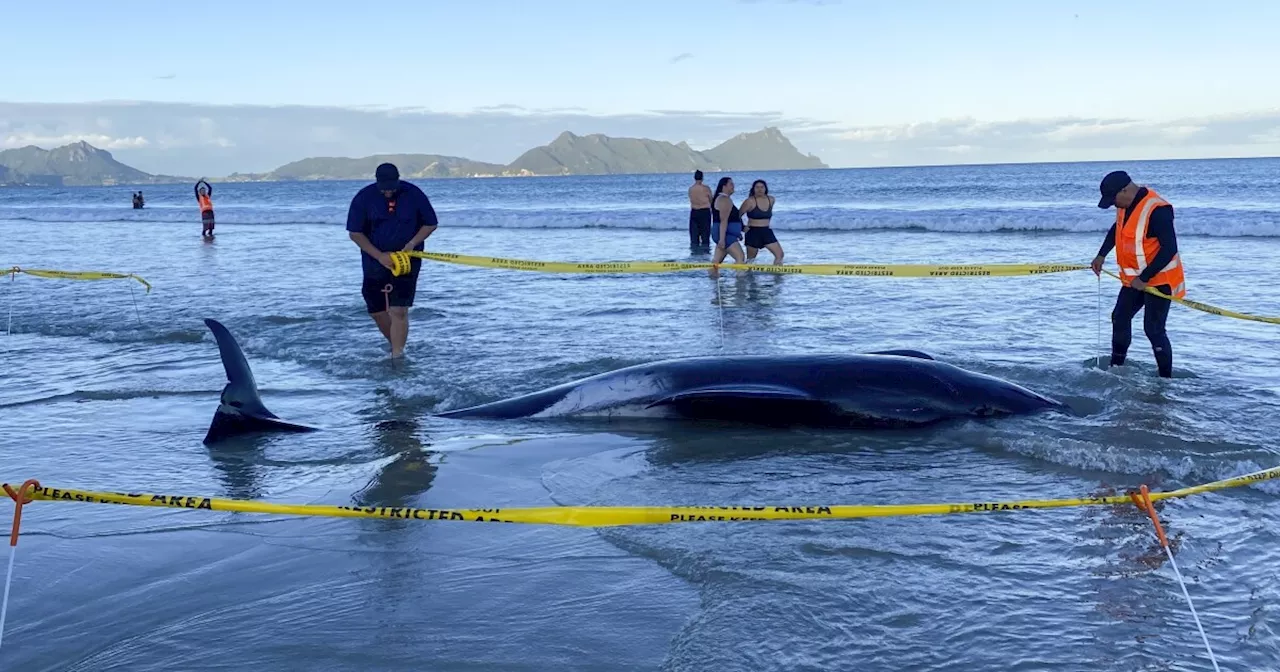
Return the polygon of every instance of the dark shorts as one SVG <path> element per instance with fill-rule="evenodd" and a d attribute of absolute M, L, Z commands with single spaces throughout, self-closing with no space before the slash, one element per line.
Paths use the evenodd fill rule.
<path fill-rule="evenodd" d="M 206 211 L 202 211 L 201 216 L 203 225 L 208 225 L 211 229 L 214 224 L 214 213 L 211 209 Z"/>
<path fill-rule="evenodd" d="M 711 208 L 702 208 L 700 209 L 691 209 L 689 217 L 689 230 L 691 245 L 700 245 L 705 246 L 709 245 L 712 220 Z"/>
<path fill-rule="evenodd" d="M 744 242 L 746 246 L 758 249 L 763 248 L 770 244 L 778 242 L 773 230 L 769 225 L 762 227 L 748 227 L 745 233 Z"/>
<path fill-rule="evenodd" d="M 414 274 L 383 279 L 364 277 L 362 285 L 362 293 L 368 313 L 372 314 L 386 311 L 388 306 L 401 307 L 409 307 L 413 306 L 416 290 L 418 275 Z M 392 287 L 389 295 L 383 292 L 388 284 Z"/>

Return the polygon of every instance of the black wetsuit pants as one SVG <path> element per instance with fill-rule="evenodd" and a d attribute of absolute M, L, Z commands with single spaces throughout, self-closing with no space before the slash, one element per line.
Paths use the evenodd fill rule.
<path fill-rule="evenodd" d="M 712 214 L 710 208 L 702 208 L 698 209 L 690 209 L 689 226 L 690 243 L 691 247 L 710 247 L 710 232 L 712 221 Z"/>
<path fill-rule="evenodd" d="M 1171 345 L 1166 332 L 1166 321 L 1172 302 L 1154 295 L 1125 286 L 1120 289 L 1112 315 L 1112 343 L 1111 366 L 1123 365 L 1132 340 L 1131 322 L 1139 311 L 1144 311 L 1144 331 L 1151 344 L 1158 368 L 1159 377 L 1172 377 L 1172 356 Z M 1167 295 L 1171 295 L 1170 285 L 1161 285 L 1153 287 Z"/>

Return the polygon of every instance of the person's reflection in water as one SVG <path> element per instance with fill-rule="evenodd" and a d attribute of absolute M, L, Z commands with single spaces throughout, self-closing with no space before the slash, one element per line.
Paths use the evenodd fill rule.
<path fill-rule="evenodd" d="M 734 275 L 732 288 L 726 283 L 714 278 L 713 294 L 711 302 L 722 314 L 714 317 L 719 320 L 723 320 L 723 327 L 726 333 L 737 333 L 742 330 L 768 327 L 773 324 L 773 307 L 776 305 L 784 275 L 778 274 L 762 278 L 757 277 L 756 273 L 744 272 Z M 748 312 L 739 313 L 727 310 L 731 308 L 749 308 Z"/>
<path fill-rule="evenodd" d="M 759 304 L 772 306 L 778 297 L 785 275 L 779 274 L 750 273 L 746 275 L 745 292 L 745 299 Z"/>
<path fill-rule="evenodd" d="M 410 507 L 414 505 L 413 500 L 427 491 L 430 487 L 438 468 L 429 462 L 431 452 L 424 449 L 423 444 L 417 437 L 418 423 L 413 420 L 387 420 L 374 425 L 375 447 L 384 454 L 397 455 L 396 459 L 389 463 L 352 497 L 359 507 Z"/>

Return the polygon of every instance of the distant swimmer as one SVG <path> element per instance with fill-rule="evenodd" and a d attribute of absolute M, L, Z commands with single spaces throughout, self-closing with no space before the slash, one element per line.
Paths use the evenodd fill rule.
<path fill-rule="evenodd" d="M 392 276 L 393 263 L 388 252 L 399 251 L 424 250 L 424 242 L 438 227 L 437 215 L 427 195 L 417 186 L 399 179 L 398 169 L 392 163 L 383 163 L 376 168 L 375 182 L 361 189 L 351 201 L 346 226 L 350 239 L 360 247 L 363 274 L 362 293 L 368 312 L 390 345 L 390 356 L 395 359 L 403 356 L 409 328 L 408 309 L 413 306 L 422 259 L 412 258 L 410 273 L 398 277 Z"/>
<path fill-rule="evenodd" d="M 1131 320 L 1145 307 L 1144 331 L 1152 346 L 1160 377 L 1172 377 L 1172 352 L 1165 325 L 1172 301 L 1145 292 L 1149 285 L 1165 294 L 1179 298 L 1185 297 L 1185 278 L 1175 236 L 1173 207 L 1152 189 L 1134 184 L 1126 171 L 1113 171 L 1101 180 L 1099 208 L 1116 207 L 1116 219 L 1091 265 L 1098 276 L 1107 254 L 1115 247 L 1122 285 L 1112 315 L 1112 343 L 1111 366 L 1123 365 L 1131 342 Z"/>
<path fill-rule="evenodd" d="M 132 197 L 132 205 L 133 209 L 142 209 L 145 203 L 143 197 L 142 192 L 135 192 Z"/>
<path fill-rule="evenodd" d="M 215 226 L 214 210 L 211 199 L 212 189 L 211 185 L 206 181 L 202 179 L 196 183 L 195 191 L 197 200 L 201 211 L 202 225 L 202 237 L 212 237 Z"/>
<path fill-rule="evenodd" d="M 768 249 L 774 257 L 773 261 L 774 265 L 783 263 L 783 251 L 770 225 L 776 198 L 768 194 L 768 186 L 764 180 L 758 179 L 753 182 L 749 196 L 743 202 L 741 207 L 747 218 L 747 225 L 744 241 L 746 249 L 746 259 L 751 262 L 755 259 L 760 249 Z"/>
<path fill-rule="evenodd" d="M 711 203 L 712 194 L 710 188 L 703 183 L 704 176 L 702 170 L 696 170 L 694 174 L 694 184 L 689 187 L 688 194 L 690 205 L 689 225 L 690 245 L 692 251 L 702 250 L 707 251 L 710 245 L 710 231 L 712 222 Z"/>
<path fill-rule="evenodd" d="M 739 242 L 742 236 L 742 219 L 738 207 L 734 205 L 731 196 L 734 191 L 734 183 L 731 177 L 722 177 L 718 182 L 712 202 L 713 222 L 711 237 L 716 243 L 716 250 L 712 259 L 713 264 L 720 264 L 727 254 L 740 264 L 744 262 L 744 255 Z M 717 269 L 713 268 L 709 270 L 713 278 L 717 276 Z"/>

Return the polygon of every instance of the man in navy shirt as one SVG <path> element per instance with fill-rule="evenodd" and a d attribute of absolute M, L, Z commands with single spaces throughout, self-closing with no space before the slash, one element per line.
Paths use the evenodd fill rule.
<path fill-rule="evenodd" d="M 362 294 L 369 313 L 390 345 L 392 359 L 403 356 L 408 334 L 408 310 L 413 304 L 422 259 L 411 258 L 411 272 L 398 278 L 392 275 L 393 264 L 388 252 L 398 251 L 423 250 L 425 241 L 438 227 L 437 216 L 427 196 L 417 186 L 399 179 L 398 169 L 392 163 L 383 163 L 376 168 L 375 182 L 361 189 L 351 201 L 346 228 L 352 241 L 361 249 L 363 279 Z"/>

